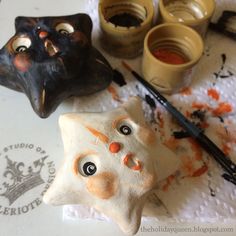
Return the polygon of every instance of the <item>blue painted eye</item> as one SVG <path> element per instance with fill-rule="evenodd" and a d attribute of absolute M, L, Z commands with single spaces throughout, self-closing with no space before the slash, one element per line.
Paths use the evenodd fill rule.
<path fill-rule="evenodd" d="M 82 168 L 85 175 L 88 176 L 94 175 L 96 173 L 97 169 L 96 165 L 92 162 L 86 162 L 83 166 Z"/>

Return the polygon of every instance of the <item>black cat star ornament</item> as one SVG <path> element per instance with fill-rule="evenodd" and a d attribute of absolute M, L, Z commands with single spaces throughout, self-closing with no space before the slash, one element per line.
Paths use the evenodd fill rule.
<path fill-rule="evenodd" d="M 76 14 L 76 15 L 57 17 L 17 17 L 15 20 L 16 33 L 0 51 L 0 84 L 11 89 L 25 93 L 29 99 L 34 110 L 41 118 L 46 118 L 52 113 L 63 100 L 71 96 L 82 96 L 91 94 L 106 88 L 111 82 L 113 75 L 113 71 L 110 65 L 98 50 L 92 46 L 91 41 L 92 22 L 89 16 L 85 14 Z"/>

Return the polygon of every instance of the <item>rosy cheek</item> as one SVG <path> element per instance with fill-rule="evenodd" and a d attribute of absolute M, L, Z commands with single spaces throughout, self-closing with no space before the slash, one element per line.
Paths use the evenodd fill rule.
<path fill-rule="evenodd" d="M 31 65 L 31 62 L 28 55 L 24 54 L 17 54 L 14 59 L 13 62 L 14 65 L 17 69 L 18 70 L 22 72 L 24 72 L 28 71 Z"/>
<path fill-rule="evenodd" d="M 142 126 L 139 130 L 138 134 L 137 134 L 139 139 L 145 144 L 148 145 L 152 145 L 156 143 L 156 137 L 155 133 L 151 130 L 147 128 L 143 127 Z"/>
<path fill-rule="evenodd" d="M 86 45 L 88 42 L 88 40 L 86 36 L 82 33 L 78 31 L 77 31 L 73 33 L 71 37 L 73 39 L 71 40 L 78 43 L 82 43 L 82 45 Z"/>
<path fill-rule="evenodd" d="M 117 190 L 117 179 L 113 173 L 109 172 L 104 172 L 100 174 L 97 174 L 99 175 L 89 177 L 87 184 L 87 188 L 90 193 L 95 196 L 102 199 L 108 199 L 115 195 L 115 194 Z"/>

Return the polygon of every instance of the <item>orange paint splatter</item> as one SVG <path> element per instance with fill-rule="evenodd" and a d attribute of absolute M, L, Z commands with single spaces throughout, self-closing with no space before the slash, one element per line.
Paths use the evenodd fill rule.
<path fill-rule="evenodd" d="M 99 138 L 99 140 L 105 143 L 108 143 L 109 142 L 109 138 L 104 134 L 97 130 L 89 126 L 86 126 L 86 127 L 92 134 L 98 138 Z"/>
<path fill-rule="evenodd" d="M 229 127 L 227 130 L 227 133 L 226 130 L 224 128 L 220 127 L 219 127 L 216 133 L 220 138 L 221 139 L 225 141 L 226 142 L 232 143 L 236 143 L 236 131 L 233 127 Z"/>
<path fill-rule="evenodd" d="M 189 143 L 190 141 L 191 148 L 194 153 L 194 156 L 195 160 L 200 161 L 198 160 L 202 160 L 203 154 L 202 150 L 199 144 L 192 138 L 188 138 Z"/>
<path fill-rule="evenodd" d="M 213 89 L 213 88 L 209 89 L 208 89 L 207 93 L 209 94 L 207 95 L 217 101 L 219 100 L 220 96 L 217 90 Z"/>
<path fill-rule="evenodd" d="M 167 192 L 169 188 L 169 187 L 173 182 L 175 178 L 175 176 L 174 175 L 170 175 L 166 180 L 166 183 L 162 186 L 162 190 L 165 192 Z"/>
<path fill-rule="evenodd" d="M 231 148 L 226 144 L 224 144 L 222 148 L 222 150 L 227 157 L 230 153 L 231 151 Z"/>
<path fill-rule="evenodd" d="M 192 176 L 192 174 L 193 174 L 195 170 L 194 168 L 194 164 L 190 156 L 181 156 L 182 168 L 181 166 L 182 171 L 187 173 L 187 176 Z"/>
<path fill-rule="evenodd" d="M 110 94 L 111 94 L 113 99 L 116 101 L 121 102 L 121 100 L 116 90 L 113 86 L 110 85 L 107 89 Z"/>
<path fill-rule="evenodd" d="M 201 128 L 204 129 L 208 128 L 210 125 L 206 122 L 201 122 L 200 125 Z"/>
<path fill-rule="evenodd" d="M 194 102 L 192 104 L 192 108 L 201 109 L 209 110 L 210 108 L 207 104 Z"/>
<path fill-rule="evenodd" d="M 164 121 L 162 113 L 159 111 L 157 111 L 157 118 L 159 122 L 157 123 L 159 123 L 159 127 L 162 128 L 164 128 Z"/>
<path fill-rule="evenodd" d="M 213 115 L 217 116 L 221 116 L 227 113 L 232 112 L 233 108 L 232 108 L 231 104 L 224 102 L 220 102 L 222 103 L 219 103 L 218 107 L 212 111 Z"/>
<path fill-rule="evenodd" d="M 195 171 L 194 172 L 192 175 L 192 177 L 198 177 L 202 175 L 208 171 L 208 166 L 206 165 L 204 165 Z"/>
<path fill-rule="evenodd" d="M 186 111 L 185 114 L 186 117 L 189 118 L 191 117 L 191 113 L 188 111 Z"/>
<path fill-rule="evenodd" d="M 169 149 L 173 151 L 177 149 L 179 145 L 180 142 L 181 141 L 177 139 L 172 136 L 173 137 L 171 137 L 163 143 L 163 144 L 169 148 Z"/>
<path fill-rule="evenodd" d="M 186 87 L 184 88 L 179 92 L 183 95 L 184 95 L 188 96 L 192 94 L 192 89 L 190 87 Z"/>

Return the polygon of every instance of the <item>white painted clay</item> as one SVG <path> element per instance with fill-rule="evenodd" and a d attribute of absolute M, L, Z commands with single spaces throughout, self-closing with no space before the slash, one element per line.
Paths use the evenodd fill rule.
<path fill-rule="evenodd" d="M 126 234 L 135 234 L 139 228 L 143 209 L 147 196 L 158 186 L 158 182 L 166 178 L 177 170 L 179 163 L 176 156 L 165 146 L 159 143 L 155 134 L 145 122 L 140 100 L 136 97 L 132 97 L 129 101 L 113 111 L 102 113 L 85 113 L 81 114 L 73 113 L 62 115 L 59 120 L 64 145 L 65 155 L 64 161 L 52 185 L 45 195 L 44 200 L 45 203 L 56 205 L 71 204 L 84 204 L 94 208 L 112 218 Z"/>

